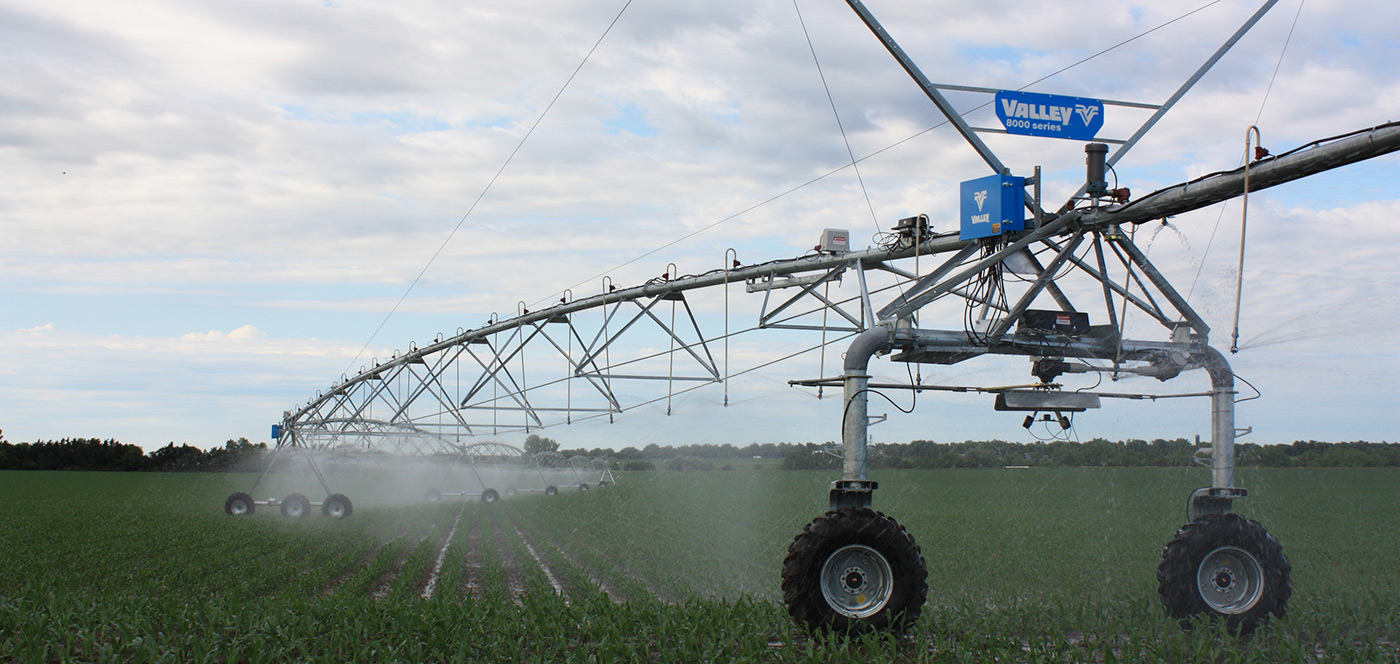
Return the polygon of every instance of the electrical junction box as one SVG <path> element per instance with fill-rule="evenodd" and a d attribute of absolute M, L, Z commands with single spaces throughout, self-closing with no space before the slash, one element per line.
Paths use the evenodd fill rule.
<path fill-rule="evenodd" d="M 1090 329 L 1088 314 L 1083 312 L 1073 312 L 1038 310 L 1026 310 L 1019 319 L 1018 332 L 1051 332 L 1071 336 L 1085 335 Z"/>
<path fill-rule="evenodd" d="M 827 253 L 846 253 L 850 252 L 849 232 L 845 229 L 838 229 L 828 228 L 823 231 L 820 243 L 817 248 L 819 251 Z"/>
<path fill-rule="evenodd" d="M 1022 176 L 993 175 L 961 183 L 960 226 L 960 239 L 965 240 L 997 236 L 1005 233 L 1025 230 L 1026 211 L 1025 206 L 1025 180 Z"/>

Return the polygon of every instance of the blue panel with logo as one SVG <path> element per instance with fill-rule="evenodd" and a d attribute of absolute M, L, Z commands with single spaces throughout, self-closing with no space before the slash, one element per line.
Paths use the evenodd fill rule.
<path fill-rule="evenodd" d="M 1009 232 L 1025 230 L 1026 211 L 1025 206 L 1025 181 L 1023 177 L 1000 175 L 993 175 L 961 183 L 960 239 L 964 240 L 996 236 Z"/>
<path fill-rule="evenodd" d="M 1104 124 L 1104 104 L 1097 99 L 1002 90 L 996 93 L 995 104 L 997 116 L 1008 133 L 1086 141 L 1093 139 Z"/>
<path fill-rule="evenodd" d="M 271 437 L 274 441 L 280 439 L 281 428 L 280 425 L 275 425 L 275 424 L 271 426 Z"/>

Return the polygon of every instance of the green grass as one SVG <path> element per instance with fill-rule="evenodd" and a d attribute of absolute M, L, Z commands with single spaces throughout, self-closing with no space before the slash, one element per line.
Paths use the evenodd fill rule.
<path fill-rule="evenodd" d="M 797 629 L 780 603 L 779 572 L 789 541 L 824 508 L 829 472 L 786 472 L 739 464 L 734 471 L 619 473 L 617 485 L 584 493 L 565 488 L 559 496 L 526 495 L 492 504 L 390 502 L 386 485 L 362 476 L 334 485 L 357 502 L 353 517 L 285 519 L 267 507 L 244 519 L 222 514 L 223 498 L 252 484 L 248 475 L 3 472 L 0 482 L 0 662 L 533 661 L 1210 661 L 1214 662 L 1357 661 L 1396 663 L 1400 620 L 1400 469 L 1241 470 L 1240 483 L 1252 491 L 1236 508 L 1277 535 L 1293 564 L 1295 589 L 1287 618 L 1266 624 L 1252 639 L 1239 639 L 1208 623 L 1183 632 L 1157 604 L 1155 574 L 1161 547 L 1185 520 L 1185 496 L 1206 479 L 1199 469 L 888 470 L 877 473 L 876 507 L 903 522 L 922 547 L 929 571 L 929 601 L 910 633 L 852 638 Z M 432 600 L 417 593 L 456 522 Z M 567 593 L 558 595 L 515 530 L 517 526 Z M 595 578 L 630 598 L 620 605 L 592 585 Z M 510 592 L 511 573 L 527 589 L 522 596 Z"/>

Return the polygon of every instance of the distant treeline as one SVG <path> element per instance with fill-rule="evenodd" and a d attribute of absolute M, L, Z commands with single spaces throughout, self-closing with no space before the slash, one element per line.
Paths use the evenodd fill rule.
<path fill-rule="evenodd" d="M 218 447 L 205 451 L 187 444 L 176 446 L 173 442 L 148 454 L 139 446 L 121 443 L 113 439 L 81 438 L 11 444 L 0 438 L 0 470 L 95 470 L 118 471 L 229 471 L 260 470 L 265 462 L 266 443 L 251 444 L 246 438 L 227 441 L 224 447 Z"/>
<path fill-rule="evenodd" d="M 1198 452 L 1208 460 L 1209 443 L 1198 445 L 1184 438 L 1144 440 L 1134 439 L 1119 443 L 1096 437 L 1086 442 L 1066 441 L 1019 443 L 998 440 L 943 443 L 921 440 L 905 444 L 876 444 L 871 446 L 869 461 L 872 468 L 991 468 L 1011 466 L 1053 467 L 1178 467 L 1191 465 Z M 1236 444 L 1237 465 L 1260 467 L 1367 467 L 1400 466 L 1400 443 L 1373 443 L 1364 441 L 1333 443 L 1310 440 L 1278 445 Z M 781 466 L 788 469 L 839 468 L 840 458 L 830 453 L 839 449 L 835 444 L 819 445 L 810 443 L 786 452 Z"/>
<path fill-rule="evenodd" d="M 1019 443 L 996 440 L 947 443 L 919 440 L 904 444 L 872 444 L 869 459 L 872 468 L 994 468 L 1010 466 L 1065 467 L 1189 466 L 1198 452 L 1207 453 L 1209 444 L 1196 444 L 1185 439 L 1114 442 L 1097 438 L 1085 442 L 1065 441 Z M 190 445 L 171 443 L 147 454 L 138 446 L 107 439 L 81 438 L 11 444 L 0 435 L 0 470 L 209 471 L 255 471 L 263 469 L 269 445 L 240 438 L 206 451 Z M 743 467 L 743 460 L 780 459 L 782 469 L 831 469 L 840 468 L 840 446 L 833 443 L 758 443 L 738 448 L 732 444 L 628 447 L 615 451 L 602 448 L 561 450 L 562 455 L 611 458 L 616 469 L 631 470 L 695 471 Z M 1238 465 L 1265 467 L 1400 467 L 1400 443 L 1343 442 L 1333 443 L 1308 440 L 1278 445 L 1236 444 Z"/>

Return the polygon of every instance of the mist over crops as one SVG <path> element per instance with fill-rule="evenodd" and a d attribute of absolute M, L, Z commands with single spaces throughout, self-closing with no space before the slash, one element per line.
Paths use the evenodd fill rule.
<path fill-rule="evenodd" d="M 1185 632 L 1157 604 L 1154 573 L 1162 544 L 1185 519 L 1185 496 L 1201 479 L 1193 469 L 877 470 L 876 507 L 900 519 L 919 542 L 929 570 L 929 603 L 910 633 L 859 638 L 809 633 L 793 624 L 780 602 L 779 572 L 789 541 L 823 509 L 830 471 L 781 471 L 769 462 L 755 460 L 726 471 L 618 473 L 612 486 L 516 493 L 491 504 L 466 496 L 425 502 L 424 489 L 444 479 L 444 468 L 423 464 L 327 464 L 328 477 L 357 502 L 352 518 L 286 518 L 267 506 L 240 518 L 219 509 L 229 490 L 246 490 L 256 475 L 0 472 L 5 556 L 0 557 L 0 649 L 6 660 L 412 661 L 725 660 L 879 659 L 982 662 L 1001 653 L 1016 661 L 1180 661 L 1221 658 L 1237 661 L 1393 661 L 1400 622 L 1400 562 L 1391 554 L 1400 543 L 1400 473 L 1394 469 L 1241 469 L 1254 492 L 1239 508 L 1277 533 L 1294 565 L 1296 590 L 1288 614 L 1244 641 L 1207 624 Z M 296 484 L 294 465 L 264 481 Z"/>

